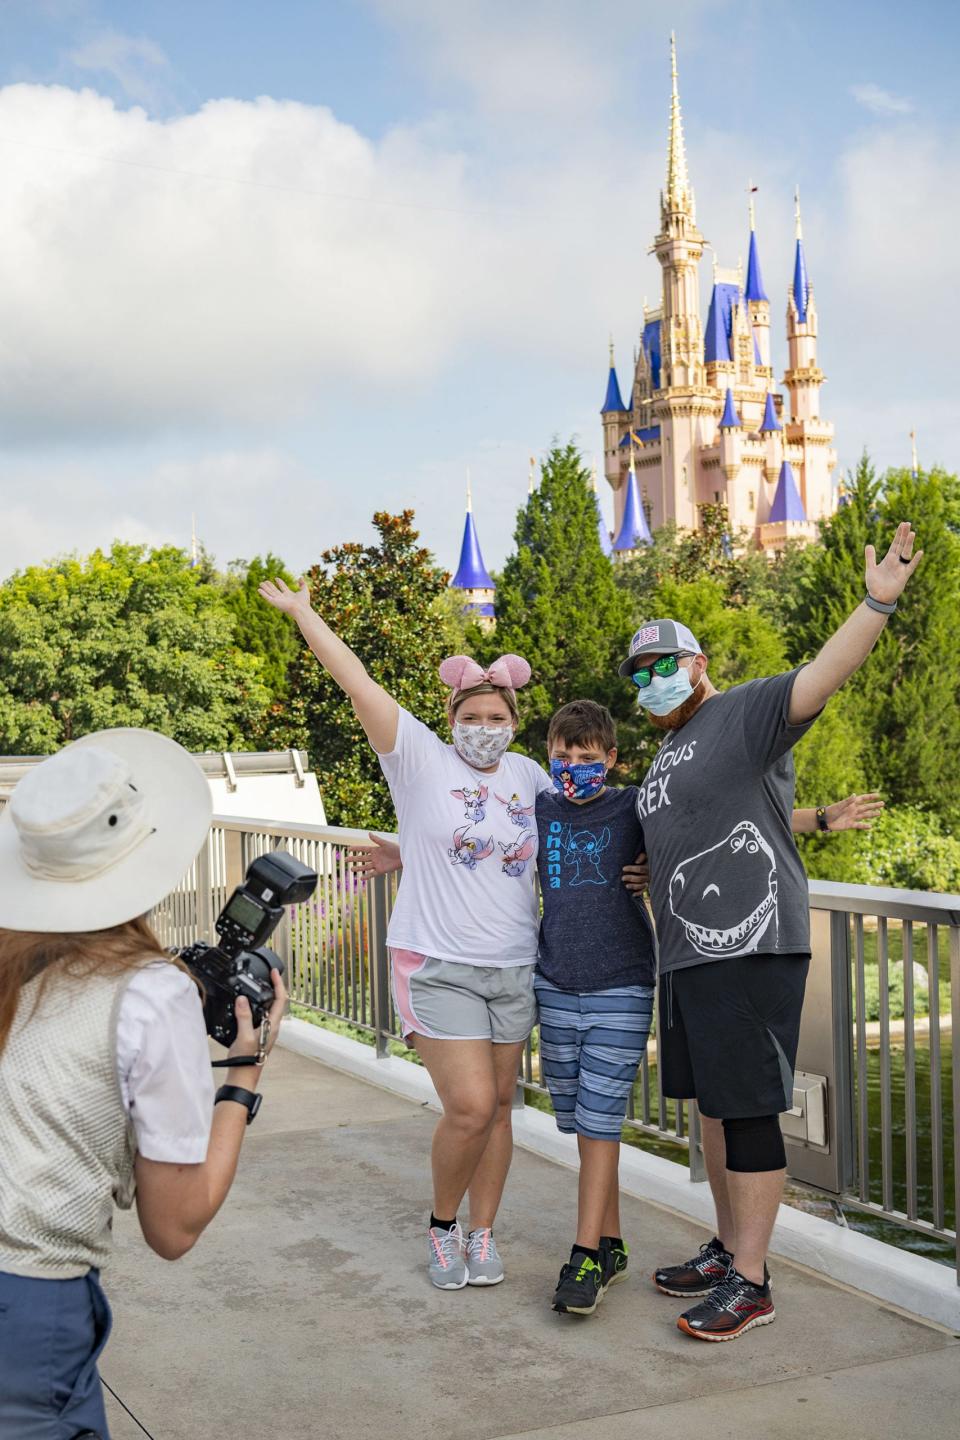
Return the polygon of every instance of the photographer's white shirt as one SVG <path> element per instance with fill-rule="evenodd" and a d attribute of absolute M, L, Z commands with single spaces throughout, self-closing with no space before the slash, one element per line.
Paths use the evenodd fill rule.
<path fill-rule="evenodd" d="M 148 1159 L 168 1163 L 193 1164 L 205 1161 L 212 1121 L 214 1085 L 201 1002 L 196 985 L 186 973 L 166 961 L 153 962 L 134 974 L 120 1002 L 117 1030 L 117 1074 L 123 1101 L 136 1133 L 139 1153 Z"/>

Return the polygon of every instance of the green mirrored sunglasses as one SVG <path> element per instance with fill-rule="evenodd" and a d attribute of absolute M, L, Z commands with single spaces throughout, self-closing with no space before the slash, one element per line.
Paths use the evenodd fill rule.
<path fill-rule="evenodd" d="M 654 675 L 662 678 L 666 678 L 676 674 L 679 668 L 680 655 L 674 654 L 660 657 L 650 665 L 641 667 L 633 672 L 632 677 L 633 683 L 639 688 L 645 688 L 649 686 Z"/>

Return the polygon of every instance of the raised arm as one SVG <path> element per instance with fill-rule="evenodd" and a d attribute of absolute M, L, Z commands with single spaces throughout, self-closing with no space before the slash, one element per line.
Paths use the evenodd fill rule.
<path fill-rule="evenodd" d="M 865 576 L 867 597 L 828 640 L 813 661 L 799 672 L 793 686 L 788 715 L 790 724 L 801 724 L 814 718 L 828 701 L 861 665 L 871 651 L 906 584 L 922 559 L 923 551 L 912 554 L 916 537 L 908 521 L 899 525 L 886 557 L 878 563 L 873 545 L 865 548 Z M 869 599 L 882 609 L 871 608 Z"/>
<path fill-rule="evenodd" d="M 349 697 L 373 749 L 379 753 L 388 753 L 396 748 L 399 709 L 396 701 L 370 677 L 362 662 L 333 632 L 311 605 L 308 582 L 302 579 L 298 590 L 291 590 L 280 578 L 259 584 L 258 592 L 265 601 L 294 619 L 314 655 Z"/>
<path fill-rule="evenodd" d="M 878 792 L 859 795 L 853 795 L 824 807 L 827 832 L 834 833 L 850 829 L 869 830 L 884 808 L 884 803 Z M 791 827 L 794 833 L 814 833 L 821 827 L 817 824 L 817 808 L 798 808 L 793 811 Z"/>

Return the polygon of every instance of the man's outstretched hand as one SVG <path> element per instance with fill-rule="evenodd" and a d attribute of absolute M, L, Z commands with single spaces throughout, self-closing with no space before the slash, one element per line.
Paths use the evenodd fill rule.
<path fill-rule="evenodd" d="M 898 527 L 892 542 L 882 561 L 877 561 L 875 548 L 871 545 L 865 546 L 865 579 L 867 592 L 876 600 L 889 604 L 896 602 L 922 559 L 923 550 L 913 554 L 916 536 L 909 522 L 902 522 Z"/>

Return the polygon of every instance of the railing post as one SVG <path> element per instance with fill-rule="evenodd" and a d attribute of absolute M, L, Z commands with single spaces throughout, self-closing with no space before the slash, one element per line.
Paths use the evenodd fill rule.
<path fill-rule="evenodd" d="M 954 1192 L 955 1203 L 954 1226 L 956 1233 L 955 1261 L 957 1282 L 960 1286 L 960 927 L 952 925 L 949 932 L 951 1004 L 952 1087 Z"/>
<path fill-rule="evenodd" d="M 244 851 L 244 833 L 230 829 L 224 831 L 225 859 L 224 885 L 227 897 L 242 883 L 245 874 Z"/>
<path fill-rule="evenodd" d="M 370 944 L 370 974 L 372 1013 L 377 1058 L 385 1058 L 389 1053 L 390 1025 L 390 989 L 389 956 L 386 940 L 387 920 L 389 909 L 388 877 L 382 874 L 367 881 L 367 898 Z"/>
<path fill-rule="evenodd" d="M 853 1051 L 853 1016 L 849 940 L 849 919 L 845 912 L 830 912 L 830 955 L 834 1056 L 834 1112 L 837 1188 L 840 1193 L 853 1189 L 855 1174 L 856 1133 L 854 1115 Z"/>
<path fill-rule="evenodd" d="M 689 1177 L 691 1182 L 702 1182 L 708 1178 L 702 1146 L 702 1136 L 698 1104 L 692 1099 L 689 1103 Z"/>
<path fill-rule="evenodd" d="M 215 939 L 213 929 L 214 918 L 213 909 L 211 854 L 212 830 L 199 853 L 195 864 L 196 886 L 196 924 L 198 936 L 211 942 Z"/>

